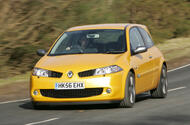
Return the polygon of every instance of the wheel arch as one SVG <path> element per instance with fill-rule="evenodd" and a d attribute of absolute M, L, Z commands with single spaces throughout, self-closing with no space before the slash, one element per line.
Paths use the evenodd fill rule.
<path fill-rule="evenodd" d="M 134 76 L 135 83 L 136 85 L 136 74 L 134 69 L 132 68 L 128 71 L 131 72 L 135 75 Z M 126 78 L 127 78 L 127 77 L 126 76 Z"/>
<path fill-rule="evenodd" d="M 167 70 L 167 64 L 165 60 L 162 65 L 164 65 L 166 68 Z"/>
<path fill-rule="evenodd" d="M 132 68 L 128 71 L 131 72 L 135 75 L 135 72 L 133 68 Z"/>
<path fill-rule="evenodd" d="M 131 71 L 134 75 L 135 79 L 136 82 L 135 71 L 133 68 L 129 68 L 131 69 L 128 69 L 127 73 L 126 73 L 124 78 L 125 80 L 123 81 L 125 81 L 123 85 L 122 83 L 122 93 L 121 97 L 123 100 L 124 97 L 126 84 L 126 81 L 129 74 Z"/>
<path fill-rule="evenodd" d="M 156 84 L 155 88 L 158 87 L 160 79 L 161 72 L 163 65 L 166 67 L 166 71 L 167 69 L 167 64 L 165 60 L 164 59 L 160 61 L 159 71 L 158 76 L 158 82 Z"/>
<path fill-rule="evenodd" d="M 160 73 L 163 66 L 163 65 L 166 66 L 166 70 L 168 68 L 167 65 L 167 64 L 166 60 L 162 57 L 160 60 L 159 65 L 159 73 Z M 159 77 L 160 77 L 160 76 L 159 75 Z"/>
<path fill-rule="evenodd" d="M 134 76 L 135 83 L 134 83 L 136 87 L 136 74 L 134 69 L 132 68 L 128 71 L 131 72 L 132 72 Z"/>

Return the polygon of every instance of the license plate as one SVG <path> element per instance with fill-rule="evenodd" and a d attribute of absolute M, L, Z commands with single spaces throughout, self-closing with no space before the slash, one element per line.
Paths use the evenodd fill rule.
<path fill-rule="evenodd" d="M 84 89 L 85 88 L 85 84 L 81 82 L 82 83 L 78 82 L 66 82 L 64 83 L 55 83 L 55 89 Z"/>

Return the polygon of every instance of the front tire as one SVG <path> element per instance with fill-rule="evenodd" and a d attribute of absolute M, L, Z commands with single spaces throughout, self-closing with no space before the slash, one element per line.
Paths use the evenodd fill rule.
<path fill-rule="evenodd" d="M 124 98 L 120 103 L 120 107 L 123 108 L 130 108 L 134 106 L 135 102 L 136 93 L 135 88 L 135 77 L 133 73 L 131 72 L 130 71 L 127 77 L 125 88 L 125 94 Z"/>
<path fill-rule="evenodd" d="M 163 65 L 162 68 L 160 76 L 160 80 L 157 88 L 150 91 L 152 96 L 152 97 L 159 98 L 165 98 L 167 96 L 168 90 L 168 80 L 167 73 L 167 69 L 165 65 Z"/>

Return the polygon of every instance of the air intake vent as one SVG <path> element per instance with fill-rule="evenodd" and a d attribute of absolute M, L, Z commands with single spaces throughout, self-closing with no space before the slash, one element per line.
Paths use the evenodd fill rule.
<path fill-rule="evenodd" d="M 57 72 L 53 71 L 49 71 L 49 77 L 60 78 L 62 75 L 62 73 Z"/>
<path fill-rule="evenodd" d="M 88 70 L 86 71 L 80 72 L 78 73 L 79 77 L 84 77 L 93 76 L 93 75 L 95 71 L 96 70 Z"/>
<path fill-rule="evenodd" d="M 80 98 L 85 97 L 96 96 L 102 94 L 103 90 L 103 88 L 87 88 L 85 89 L 79 89 L 63 90 L 47 89 L 41 89 L 40 91 L 42 95 L 42 96 L 56 98 Z"/>

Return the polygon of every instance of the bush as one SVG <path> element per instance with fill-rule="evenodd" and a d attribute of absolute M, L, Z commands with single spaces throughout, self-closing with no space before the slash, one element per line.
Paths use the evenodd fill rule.
<path fill-rule="evenodd" d="M 31 69 L 34 64 L 38 58 L 35 53 L 38 48 L 38 47 L 33 46 L 29 45 L 25 45 L 27 46 L 17 47 L 15 48 L 11 51 L 9 60 L 7 62 L 10 66 L 17 67 L 21 67 L 21 69 L 29 69 L 27 70 Z"/>
<path fill-rule="evenodd" d="M 177 27 L 173 33 L 173 36 L 174 38 L 187 35 L 188 33 L 188 28 L 186 27 L 184 27 L 180 26 L 182 27 Z"/>

